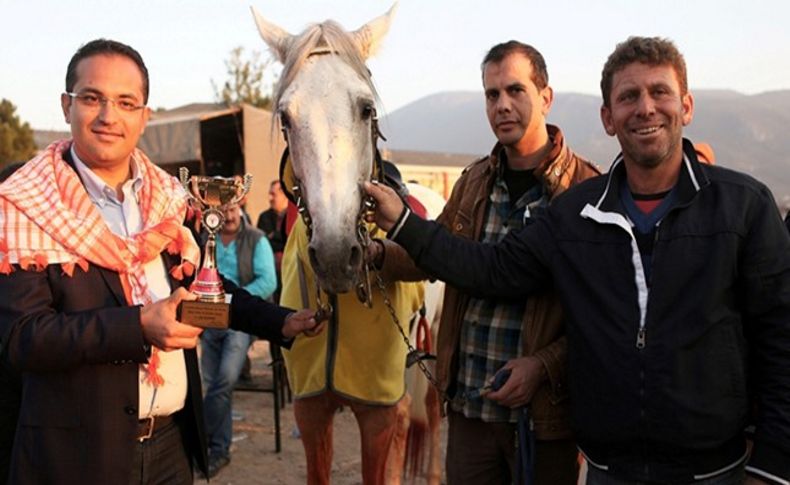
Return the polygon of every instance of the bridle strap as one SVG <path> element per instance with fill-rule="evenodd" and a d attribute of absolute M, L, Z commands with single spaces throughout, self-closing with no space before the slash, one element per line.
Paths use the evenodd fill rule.
<path fill-rule="evenodd" d="M 281 187 L 288 200 L 296 205 L 305 222 L 308 227 L 308 232 L 311 233 L 311 222 L 309 214 L 309 209 L 303 195 L 301 187 L 301 182 L 292 174 L 294 180 L 288 180 L 286 170 L 293 170 L 293 166 L 289 166 L 290 151 L 288 142 L 287 129 L 282 129 L 285 142 L 285 147 L 281 156 L 279 167 L 279 178 L 281 183 Z M 373 148 L 371 180 L 375 180 L 381 183 L 385 182 L 383 159 L 377 146 L 378 138 L 386 141 L 386 137 L 382 133 L 379 128 L 378 118 L 374 109 L 374 113 L 371 119 L 371 139 Z M 368 197 L 364 197 L 362 207 L 360 208 L 359 223 L 364 225 L 364 214 L 367 210 L 372 208 Z"/>
<path fill-rule="evenodd" d="M 290 156 L 288 144 L 286 139 L 286 145 L 281 156 L 279 167 L 279 178 L 281 187 L 288 200 L 293 203 L 297 204 L 296 198 L 292 192 L 292 188 L 287 182 L 286 184 L 285 173 L 286 167 Z"/>

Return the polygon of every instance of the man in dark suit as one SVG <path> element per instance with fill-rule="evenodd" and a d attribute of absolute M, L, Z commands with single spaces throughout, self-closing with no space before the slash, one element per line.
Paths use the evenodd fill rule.
<path fill-rule="evenodd" d="M 2 345 L 0 345 L 0 485 L 5 483 L 10 464 L 10 454 L 18 416 L 21 393 L 21 381 L 19 376 L 2 357 Z M 0 173 L 0 182 L 4 181 L 23 165 L 23 161 L 6 166 Z"/>
<path fill-rule="evenodd" d="M 0 187 L 0 356 L 22 376 L 21 404 L 11 458 L 9 483 L 88 484 L 162 483 L 191 484 L 193 459 L 205 473 L 206 453 L 199 373 L 195 348 L 201 329 L 180 323 L 175 316 L 179 302 L 196 298 L 184 288 L 199 259 L 199 248 L 183 222 L 186 210 L 183 188 L 135 147 L 149 117 L 147 70 L 139 54 L 129 46 L 100 38 L 81 47 L 70 61 L 61 102 L 73 139 L 53 143 Z M 298 332 L 316 330 L 312 311 L 295 312 L 267 303 L 226 281 L 225 290 L 231 294 L 232 327 L 286 346 Z"/>

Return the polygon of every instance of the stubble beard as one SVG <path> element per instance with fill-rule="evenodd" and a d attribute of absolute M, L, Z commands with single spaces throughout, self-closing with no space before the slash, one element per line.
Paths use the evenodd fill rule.
<path fill-rule="evenodd" d="M 618 137 L 625 157 L 632 161 L 637 166 L 647 169 L 653 169 L 658 167 L 668 160 L 672 159 L 675 154 L 679 151 L 682 144 L 682 134 L 673 132 L 669 134 L 669 139 L 659 142 L 662 145 L 655 148 L 641 149 L 638 142 L 632 142 Z"/>

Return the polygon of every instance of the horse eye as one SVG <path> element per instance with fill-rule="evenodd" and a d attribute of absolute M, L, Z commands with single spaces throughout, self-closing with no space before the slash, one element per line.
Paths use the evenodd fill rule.
<path fill-rule="evenodd" d="M 367 104 L 362 107 L 361 116 L 363 120 L 368 120 L 374 116 L 375 114 L 375 108 L 371 105 Z"/>
<path fill-rule="evenodd" d="M 284 129 L 290 129 L 291 125 L 291 121 L 289 115 L 284 111 L 279 111 L 279 115 L 281 127 Z"/>

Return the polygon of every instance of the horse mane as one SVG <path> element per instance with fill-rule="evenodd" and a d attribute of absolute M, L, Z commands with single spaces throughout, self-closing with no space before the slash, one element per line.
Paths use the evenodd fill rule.
<path fill-rule="evenodd" d="M 328 20 L 321 23 L 310 25 L 300 34 L 292 39 L 279 81 L 275 90 L 273 102 L 273 115 L 276 115 L 277 107 L 281 97 L 294 79 L 308 57 L 317 51 L 326 51 L 338 56 L 352 68 L 368 86 L 377 100 L 378 96 L 372 81 L 371 75 L 360 52 L 357 44 L 351 34 L 346 31 L 335 21 Z"/>

